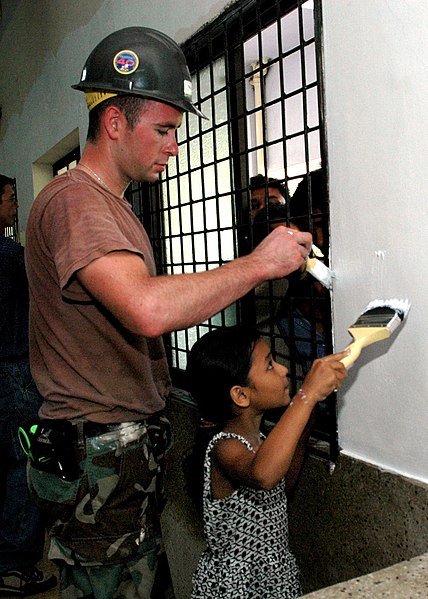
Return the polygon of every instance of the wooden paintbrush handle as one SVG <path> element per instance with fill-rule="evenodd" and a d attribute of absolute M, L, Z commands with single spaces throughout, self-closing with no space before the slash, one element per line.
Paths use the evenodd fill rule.
<path fill-rule="evenodd" d="M 350 350 L 350 354 L 340 361 L 345 365 L 346 368 L 350 368 L 358 358 L 361 352 L 363 345 L 359 340 L 356 340 L 347 347 L 346 349 Z"/>

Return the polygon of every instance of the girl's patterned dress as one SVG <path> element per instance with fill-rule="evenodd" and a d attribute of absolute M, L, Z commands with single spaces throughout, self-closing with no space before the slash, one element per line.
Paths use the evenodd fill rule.
<path fill-rule="evenodd" d="M 230 496 L 223 499 L 213 499 L 211 492 L 211 452 L 215 443 L 221 439 L 236 438 L 244 444 L 249 451 L 254 451 L 252 445 L 242 436 L 232 433 L 221 432 L 212 439 L 206 451 L 204 466 L 204 487 L 203 498 L 205 535 L 208 547 L 201 556 L 193 580 L 193 588 L 191 599 L 293 599 L 301 596 L 298 568 L 294 557 L 289 550 L 288 537 L 287 503 L 284 479 L 270 491 L 260 490 L 241 486 Z"/>

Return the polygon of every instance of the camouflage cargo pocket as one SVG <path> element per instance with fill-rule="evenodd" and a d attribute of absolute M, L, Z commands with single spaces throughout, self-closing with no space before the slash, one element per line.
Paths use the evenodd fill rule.
<path fill-rule="evenodd" d="M 48 528 L 54 523 L 57 518 L 65 517 L 67 513 L 69 518 L 72 514 L 78 493 L 79 487 L 79 479 L 71 482 L 65 481 L 53 474 L 47 472 L 43 472 L 33 467 L 29 464 L 27 471 L 27 475 L 30 491 L 40 509 L 44 513 Z"/>
<path fill-rule="evenodd" d="M 136 423 L 129 424 L 120 429 L 99 436 L 86 439 L 86 456 L 82 463 L 84 472 L 74 488 L 67 491 L 63 486 L 64 482 L 53 475 L 54 481 L 33 486 L 36 493 L 42 487 L 44 501 L 50 505 L 57 500 L 61 504 L 55 509 L 56 521 L 52 523 L 50 532 L 67 550 L 68 560 L 71 554 L 80 565 L 119 563 L 141 554 L 141 550 L 150 540 L 160 536 L 160 481 L 163 477 L 164 454 L 170 443 L 170 423 L 162 417 L 156 419 L 154 424 Z M 44 478 L 46 473 L 38 473 Z"/>

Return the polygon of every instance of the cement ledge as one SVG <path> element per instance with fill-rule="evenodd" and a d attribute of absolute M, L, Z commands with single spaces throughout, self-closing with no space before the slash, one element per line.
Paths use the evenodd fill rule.
<path fill-rule="evenodd" d="M 367 599 L 414 599 L 421 598 L 426 599 L 428 595 L 428 553 L 396 564 L 378 571 L 321 589 L 303 596 L 306 599 L 362 598 Z"/>

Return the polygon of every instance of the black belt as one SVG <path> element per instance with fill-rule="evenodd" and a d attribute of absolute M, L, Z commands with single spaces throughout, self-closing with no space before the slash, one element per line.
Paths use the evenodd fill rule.
<path fill-rule="evenodd" d="M 92 421 L 76 422 L 71 421 L 72 426 L 76 428 L 81 425 L 83 434 L 87 437 L 93 437 L 97 436 L 123 428 L 124 424 L 128 424 L 130 425 L 145 422 L 143 421 L 135 421 L 127 423 L 105 424 L 93 422 Z"/>
<path fill-rule="evenodd" d="M 51 419 L 42 420 L 42 424 L 65 432 L 71 435 L 71 437 L 77 439 L 82 433 L 84 437 L 94 437 L 108 433 L 130 425 L 147 424 L 153 424 L 160 418 L 160 414 L 157 414 L 140 420 L 116 423 L 107 423 L 107 424 L 90 421 L 51 420 Z"/>
<path fill-rule="evenodd" d="M 78 478 L 80 465 L 86 454 L 86 439 L 96 437 L 122 428 L 144 426 L 154 454 L 161 457 L 169 448 L 171 444 L 171 438 L 168 420 L 160 412 L 142 420 L 105 424 L 82 420 L 78 421 L 46 419 L 30 426 L 20 427 L 19 431 L 22 447 L 29 457 L 33 466 L 37 469 L 55 474 L 64 480 L 73 481 Z"/>

